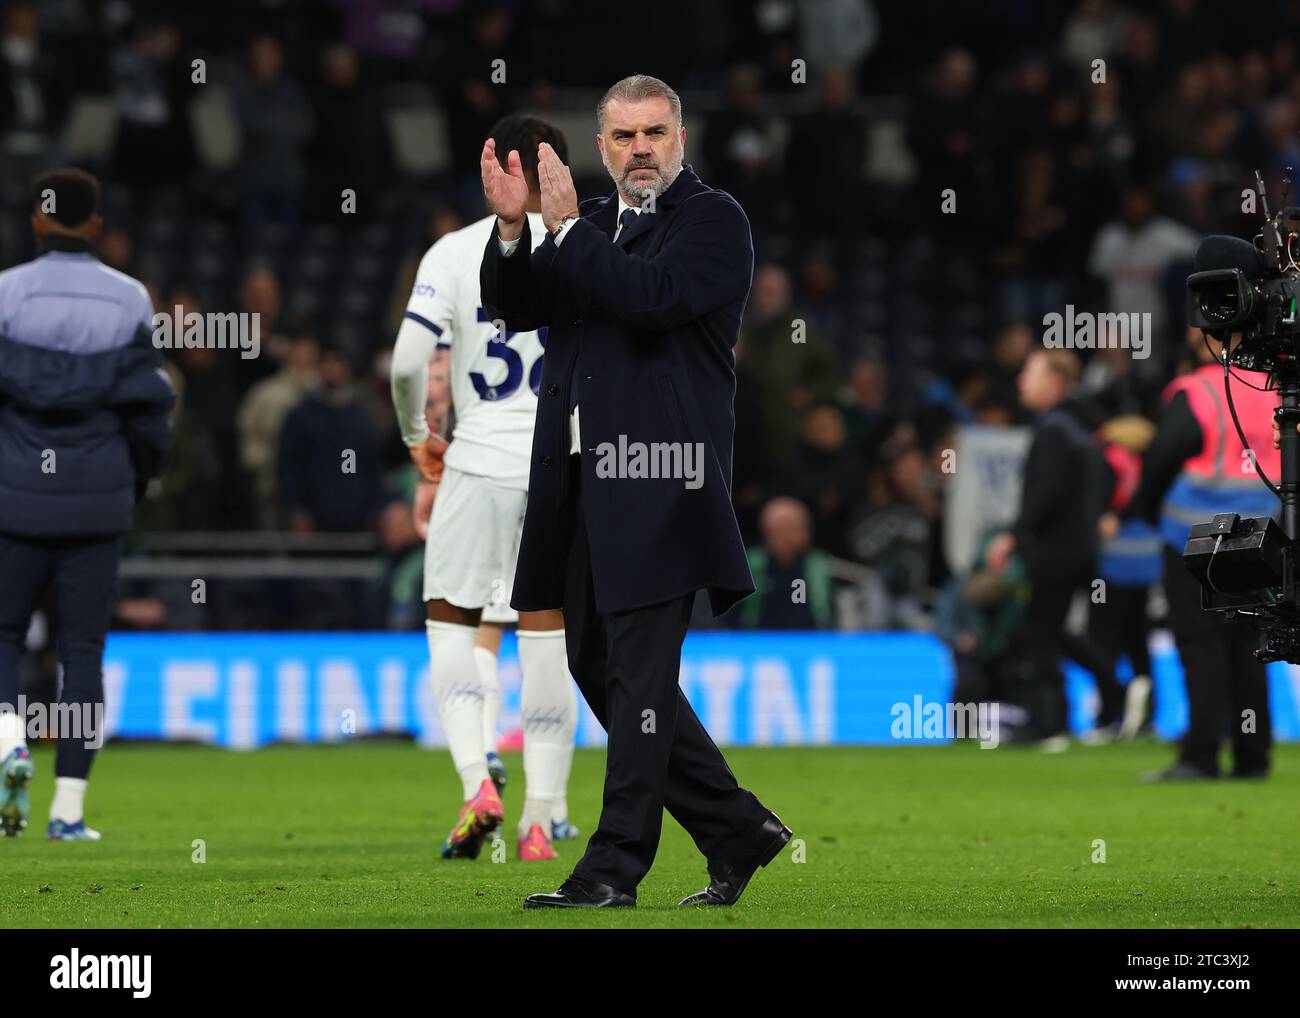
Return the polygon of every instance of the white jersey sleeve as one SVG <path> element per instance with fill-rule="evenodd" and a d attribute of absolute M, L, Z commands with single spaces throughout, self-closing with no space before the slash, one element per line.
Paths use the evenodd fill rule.
<path fill-rule="evenodd" d="M 392 360 L 391 391 L 404 443 L 410 448 L 428 439 L 429 431 L 425 411 L 427 399 L 429 362 L 436 348 L 450 346 L 453 338 L 458 282 L 449 246 L 443 238 L 430 247 L 421 260 L 413 288 L 394 347 Z"/>

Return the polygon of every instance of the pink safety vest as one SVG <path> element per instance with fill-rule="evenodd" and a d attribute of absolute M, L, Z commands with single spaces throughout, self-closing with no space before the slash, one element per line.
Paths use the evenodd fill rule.
<path fill-rule="evenodd" d="M 1239 480 L 1259 485 L 1258 478 L 1253 471 L 1243 467 L 1246 459 L 1242 445 L 1232 421 L 1224 389 L 1223 371 L 1218 365 L 1203 365 L 1191 373 L 1174 379 L 1164 390 L 1163 397 L 1167 403 L 1178 392 L 1184 392 L 1204 437 L 1202 451 L 1184 463 L 1182 472 L 1184 476 L 1234 485 Z M 1274 409 L 1280 404 L 1277 390 L 1260 391 L 1267 382 L 1267 374 L 1234 370 L 1230 382 L 1232 399 L 1239 422 L 1261 469 L 1275 484 L 1280 476 L 1280 452 L 1273 448 L 1272 422 Z"/>

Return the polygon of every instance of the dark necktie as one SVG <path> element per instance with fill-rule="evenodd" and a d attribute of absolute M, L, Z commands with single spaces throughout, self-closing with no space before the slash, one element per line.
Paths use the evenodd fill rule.
<path fill-rule="evenodd" d="M 620 228 L 619 236 L 630 228 L 631 224 L 636 221 L 638 214 L 636 210 L 629 208 L 624 210 L 620 217 Z"/>

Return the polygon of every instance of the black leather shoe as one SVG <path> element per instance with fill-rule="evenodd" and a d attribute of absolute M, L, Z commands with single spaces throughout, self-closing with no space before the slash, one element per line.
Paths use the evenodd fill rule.
<path fill-rule="evenodd" d="M 524 908 L 630 908 L 636 906 L 636 899 L 606 884 L 569 877 L 555 893 L 538 893 L 530 895 L 524 901 Z"/>
<path fill-rule="evenodd" d="M 761 825 L 752 843 L 756 846 L 745 860 L 739 863 L 710 863 L 708 869 L 711 879 L 709 884 L 705 889 L 682 900 L 678 905 L 717 905 L 730 906 L 738 901 L 749 882 L 760 867 L 766 867 L 782 850 L 792 837 L 792 832 L 773 814 Z"/>

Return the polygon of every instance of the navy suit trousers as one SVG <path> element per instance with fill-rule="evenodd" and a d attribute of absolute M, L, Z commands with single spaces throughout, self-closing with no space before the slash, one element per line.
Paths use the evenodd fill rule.
<path fill-rule="evenodd" d="M 605 884 L 631 895 L 650 868 L 657 851 L 665 808 L 691 836 L 709 862 L 731 862 L 753 852 L 753 835 L 770 814 L 751 792 L 740 787 L 724 758 L 678 686 L 681 647 L 688 628 L 694 594 L 642 608 L 618 612 L 597 612 L 587 536 L 580 498 L 581 470 L 574 456 L 570 496 L 577 506 L 566 558 L 564 615 L 569 666 L 587 703 L 609 736 L 602 809 L 598 825 L 572 875 Z"/>

